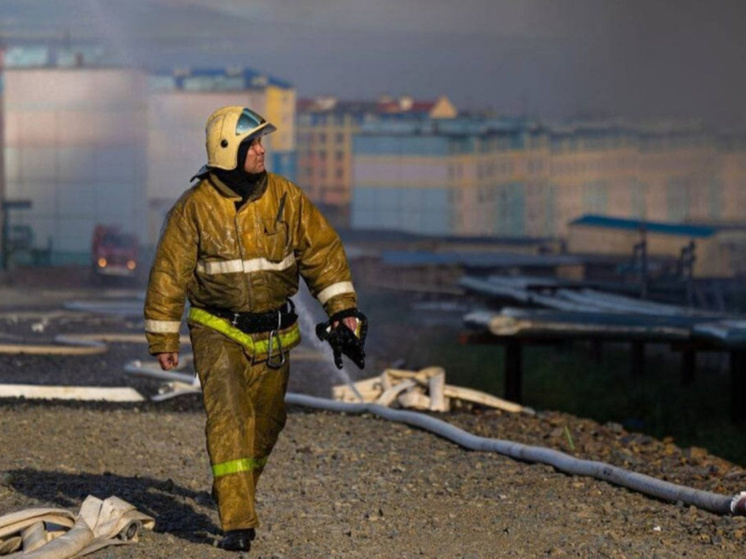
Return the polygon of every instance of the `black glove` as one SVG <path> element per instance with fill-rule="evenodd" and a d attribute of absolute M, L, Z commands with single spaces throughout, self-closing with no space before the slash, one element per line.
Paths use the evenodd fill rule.
<path fill-rule="evenodd" d="M 365 357 L 364 346 L 368 325 L 367 317 L 356 309 L 348 309 L 332 316 L 328 322 L 317 324 L 316 329 L 317 337 L 322 341 L 327 341 L 333 350 L 334 362 L 338 369 L 343 369 L 342 355 L 345 355 L 356 364 L 358 368 L 365 369 Z M 357 317 L 359 324 L 359 330 L 358 334 L 349 329 L 341 320 L 351 316 Z M 331 326 L 334 322 L 338 322 L 336 327 Z"/>

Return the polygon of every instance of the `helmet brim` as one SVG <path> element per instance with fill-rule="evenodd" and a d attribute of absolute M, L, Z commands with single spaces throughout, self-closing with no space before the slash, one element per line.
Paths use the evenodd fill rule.
<path fill-rule="evenodd" d="M 268 135 L 276 131 L 277 129 L 275 126 L 268 122 L 264 122 L 258 129 L 254 130 L 244 138 L 242 139 L 240 143 L 243 143 L 247 141 L 252 141 L 257 138 Z"/>

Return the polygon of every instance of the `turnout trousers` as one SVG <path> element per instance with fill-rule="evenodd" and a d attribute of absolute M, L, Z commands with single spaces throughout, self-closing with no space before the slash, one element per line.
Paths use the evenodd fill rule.
<path fill-rule="evenodd" d="M 259 525 L 255 504 L 256 486 L 269 456 L 286 422 L 285 396 L 289 375 L 289 359 L 278 369 L 268 368 L 266 360 L 257 361 L 247 354 L 243 346 L 210 328 L 190 323 L 190 334 L 193 348 L 194 364 L 202 386 L 204 407 L 206 414 L 206 441 L 213 474 L 213 495 L 217 502 L 220 520 L 223 531 L 253 528 Z"/>

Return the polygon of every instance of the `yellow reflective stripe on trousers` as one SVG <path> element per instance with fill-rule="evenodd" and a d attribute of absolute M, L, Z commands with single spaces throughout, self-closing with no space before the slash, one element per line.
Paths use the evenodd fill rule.
<path fill-rule="evenodd" d="M 216 330 L 248 348 L 254 354 L 258 354 L 267 353 L 269 349 L 269 340 L 267 339 L 256 341 L 253 340 L 252 336 L 234 327 L 226 320 L 210 314 L 202 309 L 191 307 L 188 316 L 190 321 Z M 279 335 L 279 339 L 284 349 L 300 339 L 300 332 L 296 322 L 289 330 Z M 275 342 L 273 349 L 278 346 Z"/>
<path fill-rule="evenodd" d="M 267 462 L 267 457 L 261 458 L 244 458 L 221 463 L 212 465 L 212 471 L 215 478 L 231 474 L 250 471 L 264 467 Z"/>

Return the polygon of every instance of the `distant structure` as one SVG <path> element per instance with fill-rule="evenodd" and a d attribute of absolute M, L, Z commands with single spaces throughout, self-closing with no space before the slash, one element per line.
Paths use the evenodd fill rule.
<path fill-rule="evenodd" d="M 319 205 L 336 225 L 347 226 L 349 222 L 349 208 L 353 188 L 352 175 L 353 139 L 367 122 L 420 120 L 429 119 L 456 118 L 458 111 L 447 97 L 442 96 L 434 101 L 421 101 L 408 97 L 395 98 L 388 96 L 383 96 L 374 101 L 355 101 L 339 100 L 334 97 L 319 97 L 312 99 L 300 99 L 297 104 L 298 181 L 313 201 Z"/>
<path fill-rule="evenodd" d="M 683 276 L 688 272 L 683 267 L 691 266 L 691 276 L 697 278 L 709 277 L 730 278 L 746 275 L 746 222 L 741 228 L 652 222 L 595 215 L 585 215 L 568 223 L 567 250 L 576 255 L 595 255 L 614 256 L 628 260 L 633 253 L 635 245 L 644 237 L 647 255 L 658 261 L 659 266 L 668 263 L 668 273 Z M 656 275 L 661 275 L 665 270 L 655 270 Z"/>
<path fill-rule="evenodd" d="M 144 74 L 138 70 L 116 66 L 101 48 L 83 46 L 75 49 L 62 47 L 12 47 L 5 50 L 2 70 L 5 178 L 4 203 L 25 200 L 31 203 L 31 208 L 9 213 L 8 218 L 15 228 L 25 228 L 33 238 L 31 242 L 35 249 L 50 248 L 49 262 L 53 264 L 88 263 L 93 229 L 97 222 L 118 226 L 125 232 L 139 233 L 145 230 L 147 207 L 146 179 L 147 173 L 147 100 Z"/>
<path fill-rule="evenodd" d="M 7 211 L 9 223 L 28 232 L 33 251 L 45 251 L 48 264 L 88 263 L 93 229 L 98 224 L 117 226 L 124 232 L 136 234 L 146 248 L 156 242 L 162 219 L 173 201 L 190 185 L 189 179 L 204 163 L 204 124 L 209 114 L 219 106 L 228 104 L 249 105 L 278 126 L 278 132 L 268 137 L 268 169 L 295 177 L 295 89 L 288 83 L 245 68 L 168 70 L 150 74 L 141 69 L 126 67 L 97 45 L 27 45 L 5 47 L 2 66 L 2 118 L 4 140 L 4 186 L 0 194 L 3 202 L 29 201 L 30 208 Z"/>
<path fill-rule="evenodd" d="M 746 137 L 718 134 L 692 123 L 627 124 L 620 122 L 581 122 L 562 125 L 547 125 L 531 119 L 470 117 L 440 120 L 401 121 L 365 121 L 353 142 L 351 226 L 357 228 L 373 227 L 439 235 L 491 235 L 503 237 L 567 237 L 569 222 L 587 213 L 678 223 L 690 221 L 705 222 L 746 223 Z"/>

